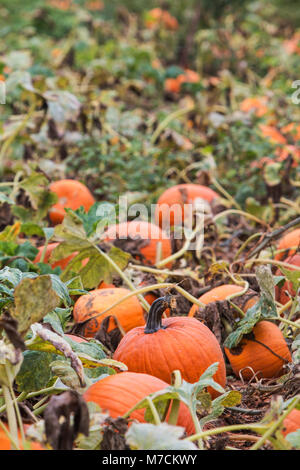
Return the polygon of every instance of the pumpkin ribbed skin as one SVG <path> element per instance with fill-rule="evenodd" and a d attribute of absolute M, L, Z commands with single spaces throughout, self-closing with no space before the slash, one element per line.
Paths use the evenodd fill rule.
<path fill-rule="evenodd" d="M 171 375 L 174 370 L 179 370 L 184 380 L 190 383 L 194 383 L 198 381 L 201 375 L 212 363 L 219 362 L 219 367 L 213 379 L 221 385 L 225 387 L 226 379 L 225 365 L 222 351 L 216 338 L 210 330 L 196 319 L 185 317 L 173 317 L 162 320 L 162 325 L 164 329 L 160 329 L 154 333 L 150 334 L 145 334 L 143 326 L 135 328 L 125 335 L 119 344 L 114 354 L 114 359 L 125 363 L 130 371 L 150 374 L 161 379 L 168 383 L 171 383 Z M 219 394 L 214 390 L 209 390 L 213 398 Z"/>
<path fill-rule="evenodd" d="M 199 300 L 206 305 L 212 302 L 226 300 L 227 297 L 231 295 L 242 291 L 243 289 L 242 287 L 237 285 L 231 284 L 226 284 L 212 289 L 201 296 L 200 296 Z M 254 296 L 247 301 L 243 307 L 243 311 L 246 312 L 250 308 L 258 301 L 258 297 Z M 195 303 L 191 308 L 188 315 L 189 317 L 193 317 L 198 309 L 198 307 Z"/>
<path fill-rule="evenodd" d="M 275 255 L 275 260 L 281 260 L 287 256 L 289 255 L 290 256 L 296 252 L 295 248 L 297 248 L 300 244 L 300 228 L 292 231 L 288 233 L 283 237 L 281 239 L 277 247 L 278 250 L 285 250 Z"/>
<path fill-rule="evenodd" d="M 88 294 L 81 296 L 74 305 L 73 316 L 76 323 L 82 322 L 93 316 L 102 312 L 107 308 L 130 293 L 130 291 L 124 288 L 106 288 L 104 289 L 97 289 L 92 291 Z M 102 322 L 107 316 L 116 316 L 121 325 L 126 332 L 137 326 L 143 325 L 145 323 L 143 313 L 143 309 L 138 300 L 134 295 L 106 313 L 92 320 L 86 324 L 82 334 L 87 337 L 93 337 L 99 329 Z M 115 322 L 111 319 L 108 331 L 110 331 L 116 327 Z"/>
<path fill-rule="evenodd" d="M 98 404 L 103 411 L 109 411 L 110 415 L 114 418 L 124 415 L 128 411 L 137 403 L 145 397 L 152 393 L 156 392 L 165 388 L 168 384 L 157 378 L 147 374 L 128 372 L 122 372 L 118 374 L 105 377 L 89 387 L 87 391 L 83 395 L 86 401 L 92 401 Z M 185 427 L 188 434 L 194 433 L 194 426 L 188 408 L 181 402 L 177 425 Z M 129 417 L 140 422 L 145 422 L 144 415 L 145 409 L 137 409 Z"/>
<path fill-rule="evenodd" d="M 179 184 L 168 189 L 162 194 L 158 200 L 155 215 L 155 223 L 161 227 L 165 225 L 168 227 L 168 225 L 172 226 L 177 224 L 181 224 L 182 220 L 184 220 L 184 204 L 193 204 L 197 198 L 202 199 L 210 203 L 215 199 L 219 197 L 217 193 L 208 187 L 202 185 L 192 184 Z M 174 205 L 174 211 L 170 211 L 170 207 Z"/>
<path fill-rule="evenodd" d="M 146 246 L 141 247 L 139 250 L 144 259 L 143 260 L 146 264 L 153 265 L 156 263 L 157 244 L 161 242 L 161 259 L 164 259 L 170 256 L 172 252 L 170 239 L 167 236 L 157 225 L 143 221 L 133 221 L 129 222 L 125 222 L 117 225 L 111 225 L 105 233 L 105 240 L 114 242 L 115 236 L 125 238 L 127 237 L 141 239 L 147 242 Z M 169 268 L 172 264 L 171 262 L 168 266 Z M 137 242 L 137 249 L 138 247 L 138 240 Z M 125 251 L 126 247 L 124 247 Z"/>
<path fill-rule="evenodd" d="M 300 427 L 300 410 L 296 409 L 293 409 L 284 420 L 283 423 L 283 428 L 282 432 L 284 436 L 285 436 L 290 433 L 297 431 Z"/>
<path fill-rule="evenodd" d="M 11 442 L 7 436 L 2 428 L 0 428 L 0 450 L 15 450 L 11 448 Z M 44 450 L 44 449 L 39 443 L 35 442 L 30 442 L 30 449 L 28 450 Z M 21 439 L 21 435 L 22 434 L 18 433 L 18 437 L 21 451 L 22 450 L 24 450 L 22 445 L 21 444 L 22 440 Z"/>
<path fill-rule="evenodd" d="M 291 281 L 286 281 L 283 285 L 282 287 L 275 286 L 276 297 L 276 301 L 277 299 L 283 305 L 287 303 L 290 299 L 290 297 L 284 291 L 288 291 L 289 294 L 294 297 L 296 294 Z M 295 270 L 300 269 L 300 254 L 295 254 L 291 256 L 290 256 L 283 261 L 289 264 L 294 265 L 295 265 L 295 269 L 289 268 L 289 270 Z M 278 276 L 282 275 L 280 268 L 276 271 L 276 275 Z"/>
<path fill-rule="evenodd" d="M 243 369 L 248 366 L 252 368 L 259 378 L 267 378 L 278 377 L 282 374 L 284 364 L 292 360 L 290 351 L 280 330 L 276 325 L 268 321 L 261 321 L 254 327 L 252 332 L 256 340 L 264 344 L 278 355 L 285 359 L 286 361 L 278 357 L 262 345 L 247 339 L 242 339 L 235 351 L 225 348 L 225 353 L 229 360 L 235 375 L 239 377 L 239 372 Z M 244 379 L 251 379 L 254 373 L 249 369 L 245 369 L 241 373 Z"/>
<path fill-rule="evenodd" d="M 88 188 L 85 185 L 78 181 L 69 179 L 64 179 L 52 183 L 50 186 L 50 191 L 56 193 L 58 197 L 58 202 L 52 206 L 49 212 L 49 216 L 52 223 L 57 224 L 62 222 L 64 218 L 65 214 L 65 208 L 69 208 L 73 210 L 77 209 L 82 205 L 87 213 L 90 208 L 95 202 L 95 200 Z"/>

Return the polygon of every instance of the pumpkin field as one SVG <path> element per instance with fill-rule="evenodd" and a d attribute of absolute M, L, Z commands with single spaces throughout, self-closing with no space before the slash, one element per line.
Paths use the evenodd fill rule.
<path fill-rule="evenodd" d="M 300 9 L 297 0 L 213 0 L 2 0 L 0 7 L 0 450 L 48 450 L 117 451 L 173 451 L 195 451 L 300 450 Z"/>

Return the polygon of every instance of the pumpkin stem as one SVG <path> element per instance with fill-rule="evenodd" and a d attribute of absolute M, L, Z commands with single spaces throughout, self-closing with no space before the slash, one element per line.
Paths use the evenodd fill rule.
<path fill-rule="evenodd" d="M 152 304 L 148 313 L 146 325 L 144 331 L 145 334 L 149 334 L 154 333 L 161 329 L 166 329 L 162 324 L 162 316 L 164 311 L 168 308 L 174 308 L 174 304 L 175 298 L 168 294 L 166 296 L 156 299 Z"/>

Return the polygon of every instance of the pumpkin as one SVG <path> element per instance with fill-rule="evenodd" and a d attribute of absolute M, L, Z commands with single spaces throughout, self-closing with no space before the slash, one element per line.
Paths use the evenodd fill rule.
<path fill-rule="evenodd" d="M 185 83 L 198 83 L 200 79 L 200 77 L 198 73 L 194 71 L 189 69 L 185 69 L 184 73 L 180 74 L 175 78 L 169 78 L 165 80 L 165 91 L 171 93 L 179 93 L 181 89 L 181 86 Z"/>
<path fill-rule="evenodd" d="M 168 384 L 157 378 L 147 374 L 128 372 L 121 372 L 121 373 L 109 376 L 102 379 L 91 385 L 83 395 L 86 401 L 91 401 L 97 403 L 103 411 L 108 411 L 111 417 L 115 418 L 123 415 L 131 409 L 137 403 L 150 394 L 166 388 Z M 194 430 L 194 426 L 188 409 L 185 404 L 180 403 L 177 425 L 185 428 L 188 434 L 193 434 Z M 144 413 L 145 409 L 137 409 L 131 413 L 130 418 L 141 422 L 145 422 Z"/>
<path fill-rule="evenodd" d="M 14 450 L 11 446 L 11 442 L 2 428 L 0 428 L 0 450 Z M 26 443 L 28 444 L 29 448 L 28 450 L 44 450 L 44 448 L 37 442 L 31 442 L 27 440 Z M 23 446 L 21 444 L 22 440 L 21 435 L 22 434 L 18 433 L 18 437 L 20 449 L 24 450 Z"/>
<path fill-rule="evenodd" d="M 244 337 L 236 348 L 232 349 L 225 348 L 226 355 L 236 376 L 239 377 L 239 373 L 245 379 L 251 379 L 254 373 L 248 367 L 252 368 L 259 378 L 268 378 L 279 377 L 283 372 L 283 366 L 292 360 L 291 354 L 280 329 L 275 324 L 268 321 L 261 321 L 252 329 L 252 335 L 253 339 L 248 339 Z"/>
<path fill-rule="evenodd" d="M 287 280 L 282 287 L 276 286 L 275 288 L 276 296 L 276 300 L 278 300 L 283 305 L 287 303 L 290 299 L 289 295 L 286 294 L 286 291 L 293 297 L 297 294 L 293 288 L 292 282 Z M 289 269 L 294 270 L 300 270 L 300 254 L 297 254 L 290 256 L 283 261 L 289 264 L 294 265 L 296 265 L 294 269 L 289 268 Z M 282 275 L 280 268 L 276 271 L 276 275 L 278 276 Z"/>
<path fill-rule="evenodd" d="M 290 256 L 295 253 L 298 246 L 300 246 L 300 228 L 292 231 L 283 236 L 279 242 L 278 247 L 277 245 L 277 250 L 286 250 L 280 252 L 275 255 L 275 260 L 280 260 L 284 258 L 288 255 Z"/>
<path fill-rule="evenodd" d="M 79 253 L 75 252 L 73 253 L 67 257 L 59 260 L 51 264 L 52 269 L 53 269 L 59 266 L 63 271 L 67 266 L 70 261 Z M 60 244 L 58 243 L 51 243 L 47 245 L 43 263 L 49 263 L 53 250 Z M 39 251 L 34 261 L 34 263 L 39 263 L 41 259 L 44 247 L 45 246 L 42 246 L 38 248 Z M 85 266 L 88 262 L 88 258 L 83 260 L 82 261 L 82 266 Z"/>
<path fill-rule="evenodd" d="M 170 256 L 172 252 L 170 238 L 159 227 L 154 224 L 143 221 L 132 221 L 130 222 L 126 222 L 119 224 L 110 226 L 107 230 L 104 235 L 106 241 L 115 241 L 114 244 L 121 247 L 125 251 L 131 252 L 136 258 L 141 258 L 146 264 L 153 265 L 156 263 L 156 254 L 159 241 L 161 244 L 161 259 L 164 259 Z M 132 248 L 128 247 L 127 239 L 137 239 Z M 173 264 L 169 263 L 168 268 Z M 124 245 L 122 242 L 124 239 Z"/>
<path fill-rule="evenodd" d="M 77 253 L 72 253 L 71 255 L 58 261 L 51 264 L 51 266 L 53 269 L 58 266 L 63 270 L 67 267 L 68 263 L 75 257 Z M 58 243 L 51 243 L 47 245 L 43 263 L 48 263 L 53 250 L 60 244 Z M 36 263 L 40 262 L 41 258 L 44 248 L 44 246 L 42 246 L 38 248 L 39 251 L 34 261 L 34 263 Z"/>
<path fill-rule="evenodd" d="M 300 429 L 300 410 L 298 409 L 293 409 L 284 420 L 283 423 L 283 427 L 282 432 L 284 436 L 285 436 L 290 433 L 294 432 Z"/>
<path fill-rule="evenodd" d="M 242 291 L 243 289 L 242 287 L 234 284 L 225 284 L 212 289 L 201 296 L 200 296 L 199 300 L 206 305 L 212 302 L 226 300 L 227 297 L 231 295 Z M 242 310 L 245 312 L 251 307 L 258 301 L 258 297 L 254 295 L 248 299 L 243 296 L 239 297 L 245 299 L 245 303 L 241 305 Z M 188 315 L 189 316 L 193 317 L 199 308 L 195 303 L 191 308 Z M 237 301 L 238 297 L 233 300 Z"/>
<path fill-rule="evenodd" d="M 95 202 L 94 198 L 87 187 L 79 181 L 68 179 L 64 179 L 55 182 L 50 185 L 50 191 L 58 195 L 58 202 L 52 206 L 49 212 L 49 217 L 53 224 L 57 224 L 62 222 L 64 218 L 65 214 L 65 208 L 69 208 L 75 210 L 83 206 L 86 213 Z"/>
<path fill-rule="evenodd" d="M 156 28 L 156 27 L 161 25 L 165 27 L 166 29 L 171 30 L 177 30 L 178 28 L 178 23 L 177 19 L 170 14 L 167 10 L 163 10 L 160 8 L 154 8 L 147 13 L 146 18 L 145 24 L 147 28 L 151 29 Z"/>
<path fill-rule="evenodd" d="M 99 329 L 102 322 L 107 316 L 115 316 L 118 320 L 125 331 L 126 332 L 137 326 L 144 325 L 143 309 L 136 296 L 131 297 L 121 303 L 117 306 L 108 311 L 102 315 L 99 315 L 107 308 L 130 293 L 130 291 L 124 288 L 106 288 L 104 289 L 98 289 L 91 291 L 87 294 L 81 296 L 75 303 L 73 311 L 73 316 L 76 323 L 80 323 L 98 314 L 99 316 L 96 317 L 87 322 L 83 330 L 83 336 L 89 337 L 93 337 Z M 108 330 L 109 332 L 117 326 L 111 318 Z"/>
<path fill-rule="evenodd" d="M 70 334 L 66 334 L 65 336 L 74 341 L 78 343 L 86 342 L 87 341 L 83 338 L 76 335 Z"/>
<path fill-rule="evenodd" d="M 219 366 L 214 378 L 221 386 L 225 385 L 226 379 L 224 358 L 217 339 L 207 327 L 194 318 L 182 317 L 172 317 L 162 320 L 162 315 L 165 309 L 171 306 L 171 296 L 167 295 L 156 300 L 152 303 L 147 319 L 146 327 L 137 327 L 133 329 L 123 337 L 114 354 L 114 359 L 125 363 L 130 371 L 150 374 L 170 383 L 173 370 L 179 370 L 184 380 L 190 383 L 196 383 L 201 375 L 211 364 L 218 362 Z M 216 390 L 210 390 L 213 397 L 217 395 Z"/>
<path fill-rule="evenodd" d="M 179 184 L 168 189 L 162 194 L 158 200 L 155 212 L 155 223 L 161 227 L 165 226 L 167 227 L 180 224 L 188 215 L 187 211 L 184 211 L 184 204 L 195 204 L 199 200 L 206 201 L 206 203 L 211 203 L 220 196 L 214 191 L 206 186 L 194 184 Z"/>

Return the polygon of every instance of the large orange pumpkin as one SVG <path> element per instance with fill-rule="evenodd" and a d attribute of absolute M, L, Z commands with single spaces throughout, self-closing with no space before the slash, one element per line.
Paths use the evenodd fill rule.
<path fill-rule="evenodd" d="M 252 332 L 254 341 L 250 339 L 243 338 L 237 348 L 231 349 L 225 348 L 225 352 L 229 360 L 235 375 L 239 377 L 240 373 L 244 379 L 248 379 L 252 378 L 253 374 L 252 370 L 256 373 L 258 378 L 268 378 L 279 377 L 283 372 L 283 366 L 292 360 L 291 354 L 280 329 L 274 324 L 268 321 L 261 321 L 254 327 Z M 248 367 L 252 367 L 251 371 Z"/>
<path fill-rule="evenodd" d="M 298 409 L 293 409 L 284 420 L 283 423 L 283 428 L 282 432 L 284 436 L 285 436 L 290 433 L 297 431 L 300 427 L 300 410 Z"/>
<path fill-rule="evenodd" d="M 52 206 L 49 212 L 50 220 L 55 224 L 61 223 L 63 221 L 65 214 L 65 208 L 69 208 L 75 210 L 83 206 L 86 213 L 95 202 L 95 200 L 88 188 L 85 185 L 78 181 L 69 179 L 65 179 L 54 182 L 50 186 L 50 191 L 58 195 L 58 202 Z"/>
<path fill-rule="evenodd" d="M 183 379 L 190 383 L 194 383 L 198 381 L 201 375 L 211 364 L 218 362 L 219 366 L 214 378 L 222 387 L 226 382 L 225 365 L 223 355 L 217 339 L 207 327 L 194 318 L 182 317 L 173 317 L 162 320 L 162 315 L 165 309 L 171 306 L 170 301 L 170 296 L 160 298 L 153 302 L 148 315 L 146 327 L 136 327 L 124 336 L 114 354 L 114 359 L 125 363 L 130 371 L 150 374 L 170 383 L 173 370 L 180 370 Z M 210 390 L 213 397 L 217 395 L 216 390 Z"/>
<path fill-rule="evenodd" d="M 276 260 L 280 260 L 284 258 L 289 255 L 290 256 L 295 253 L 298 246 L 300 246 L 300 228 L 292 231 L 288 233 L 284 236 L 281 239 L 277 247 L 278 250 L 285 250 L 276 254 L 275 257 Z"/>
<path fill-rule="evenodd" d="M 11 442 L 2 428 L 0 428 L 0 450 L 12 450 L 11 446 Z M 29 445 L 29 450 L 44 450 L 44 448 L 37 442 L 32 442 L 26 441 Z M 19 444 L 21 450 L 25 450 L 21 444 L 22 440 L 21 439 L 21 435 L 22 434 L 18 433 Z"/>
<path fill-rule="evenodd" d="M 122 416 L 132 408 L 137 403 L 150 394 L 166 388 L 168 384 L 157 378 L 147 374 L 128 372 L 123 372 L 118 374 L 109 376 L 102 379 L 90 386 L 84 394 L 85 400 L 97 403 L 103 411 L 108 411 L 110 415 L 114 418 Z M 194 426 L 188 409 L 185 404 L 181 403 L 180 406 L 177 425 L 185 428 L 188 434 L 194 433 Z M 145 409 L 138 409 L 131 413 L 130 418 L 141 422 L 145 422 L 144 413 Z"/>
<path fill-rule="evenodd" d="M 124 240 L 137 238 L 136 249 L 141 254 L 142 260 L 147 264 L 154 265 L 156 261 L 156 254 L 159 241 L 161 244 L 161 259 L 164 259 L 170 256 L 172 252 L 170 239 L 159 227 L 154 224 L 143 221 L 132 221 L 130 222 L 125 222 L 115 225 L 110 226 L 104 234 L 105 240 L 109 241 L 113 241 L 117 239 Z M 127 246 L 122 246 L 122 249 L 127 250 Z M 170 267 L 171 263 L 167 266 Z"/>
<path fill-rule="evenodd" d="M 125 331 L 126 332 L 137 326 L 144 325 L 143 309 L 139 302 L 137 297 L 135 296 L 129 298 L 102 315 L 100 314 L 107 308 L 130 293 L 130 291 L 124 288 L 107 288 L 103 289 L 96 289 L 80 297 L 76 302 L 74 306 L 73 315 L 75 322 L 78 323 L 88 320 L 91 316 L 99 315 L 95 318 L 91 319 L 85 326 L 83 332 L 83 336 L 89 337 L 93 337 L 99 329 L 102 322 L 107 316 L 115 316 L 118 320 Z M 111 319 L 108 331 L 110 331 L 116 327 L 115 322 Z"/>
<path fill-rule="evenodd" d="M 290 299 L 289 295 L 286 294 L 286 290 L 293 298 L 296 294 L 291 281 L 286 281 L 282 287 L 275 286 L 277 287 L 275 288 L 276 294 L 276 300 L 278 300 L 283 305 L 287 303 Z M 288 268 L 291 270 L 300 270 L 300 254 L 295 254 L 291 256 L 290 256 L 283 261 L 287 263 L 295 266 L 295 268 L 294 269 Z M 281 273 L 280 267 L 276 272 L 277 277 L 278 276 L 282 274 Z"/>
<path fill-rule="evenodd" d="M 168 228 L 170 226 L 181 224 L 184 219 L 188 216 L 188 212 L 184 210 L 184 204 L 194 204 L 199 200 L 203 200 L 209 203 L 220 196 L 216 192 L 206 186 L 194 184 L 179 184 L 168 189 L 162 194 L 158 200 L 155 215 L 155 221 L 159 226 Z"/>
<path fill-rule="evenodd" d="M 199 300 L 206 305 L 212 302 L 226 300 L 227 297 L 231 295 L 242 291 L 243 289 L 242 287 L 234 284 L 225 284 L 212 289 L 201 296 L 200 296 Z M 258 301 L 258 296 L 254 296 L 247 300 L 246 298 L 245 304 L 241 306 L 243 311 L 245 312 L 251 307 Z M 188 315 L 189 316 L 193 317 L 198 309 L 198 307 L 195 303 L 191 308 Z"/>

